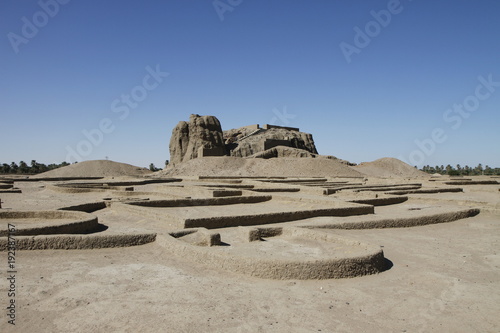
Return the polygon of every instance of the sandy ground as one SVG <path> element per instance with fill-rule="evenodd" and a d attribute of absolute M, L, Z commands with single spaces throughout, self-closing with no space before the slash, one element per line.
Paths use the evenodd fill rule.
<path fill-rule="evenodd" d="M 179 176 L 257 176 L 280 177 L 313 177 L 317 176 L 322 177 L 326 175 L 335 175 L 338 177 L 363 177 L 363 174 L 337 160 L 321 158 L 272 158 L 268 159 L 254 158 L 224 157 L 206 157 L 187 161 L 177 166 L 164 169 L 157 174 L 174 177 Z"/>
<path fill-rule="evenodd" d="M 364 174 L 368 176 L 375 177 L 393 178 L 398 177 L 416 177 L 425 178 L 429 177 L 429 175 L 421 171 L 414 168 L 414 167 L 394 158 L 389 158 L 385 157 L 371 162 L 365 162 L 353 167 L 353 169 Z"/>
<path fill-rule="evenodd" d="M 500 332 L 500 211 L 492 209 L 472 218 L 446 223 L 409 228 L 362 230 L 326 230 L 332 233 L 383 247 L 386 258 L 392 262 L 392 268 L 380 274 L 347 279 L 319 280 L 268 280 L 255 278 L 189 262 L 173 255 L 156 243 L 133 247 L 115 249 L 23 251 L 17 252 L 17 309 L 16 326 L 8 325 L 5 310 L 0 318 L 0 332 L 304 332 Z M 26 183 L 23 203 L 13 194 L 2 194 L 3 206 L 34 208 L 55 208 L 65 195 L 70 203 L 77 202 L 73 195 L 60 194 Z M 447 201 L 498 202 L 498 187 L 475 186 L 462 194 L 431 194 L 433 202 L 441 197 Z M 0 302 L 7 308 L 7 253 L 0 252 L 3 264 Z M 78 194 L 79 201 L 85 202 L 108 195 L 104 193 Z M 104 211 L 97 215 L 104 220 L 113 213 Z"/>
<path fill-rule="evenodd" d="M 96 177 L 119 176 L 139 176 L 151 174 L 152 172 L 148 169 L 127 164 L 108 160 L 92 160 L 90 161 L 85 161 L 48 171 L 37 175 L 31 176 L 31 178 L 62 177 Z"/>
<path fill-rule="evenodd" d="M 500 328 L 500 263 L 499 216 L 480 215 L 475 218 L 449 223 L 414 228 L 334 232 L 384 246 L 385 255 L 394 265 L 391 269 L 378 275 L 349 279 L 313 281 L 280 281 L 256 279 L 219 270 L 187 263 L 164 252 L 162 248 L 154 244 L 131 248 L 75 251 L 44 251 L 22 252 L 18 255 L 20 286 L 18 300 L 19 306 L 16 330 L 24 332 L 138 332 L 319 332 L 406 332 L 498 332 Z M 3 318 L 2 331 L 13 331 Z"/>

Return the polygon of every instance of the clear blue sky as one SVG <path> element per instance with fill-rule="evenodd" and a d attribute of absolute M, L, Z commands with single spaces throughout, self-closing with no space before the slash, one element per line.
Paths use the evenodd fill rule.
<path fill-rule="evenodd" d="M 433 1 L 427 0 L 375 1 L 221 0 L 215 3 L 211 0 L 129 1 L 59 0 L 30 1 L 4 0 L 0 2 L 0 139 L 0 162 L 36 160 L 43 163 L 62 162 L 72 150 L 83 160 L 107 158 L 146 167 L 151 161 L 160 167 L 169 156 L 168 146 L 172 128 L 193 113 L 217 116 L 225 129 L 258 123 L 294 126 L 313 134 L 319 152 L 359 163 L 387 156 L 401 158 L 419 165 L 451 164 L 500 166 L 500 2 L 495 0 L 463 0 Z"/>

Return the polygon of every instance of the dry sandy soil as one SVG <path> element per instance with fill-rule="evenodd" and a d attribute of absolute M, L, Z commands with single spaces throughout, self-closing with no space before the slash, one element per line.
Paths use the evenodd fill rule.
<path fill-rule="evenodd" d="M 185 162 L 174 168 L 167 168 L 159 173 L 163 175 L 174 176 L 242 176 L 246 177 L 259 176 L 278 177 L 282 176 L 287 177 L 313 177 L 317 176 L 321 177 L 330 174 L 339 177 L 362 177 L 362 174 L 338 160 L 334 160 L 322 158 L 273 158 L 269 159 L 253 158 L 225 157 L 207 157 L 200 159 L 195 159 Z"/>
<path fill-rule="evenodd" d="M 395 264 L 391 269 L 380 274 L 348 279 L 309 281 L 289 281 L 263 280 L 192 264 L 170 254 L 155 244 L 119 249 L 21 252 L 18 256 L 20 283 L 17 325 L 15 329 L 6 324 L 5 315 L 1 324 L 2 331 L 40 332 L 326 332 L 498 332 L 500 328 L 500 301 L 499 216 L 484 214 L 474 218 L 455 222 L 413 228 L 353 231 L 334 231 L 384 246 L 385 256 Z"/>
<path fill-rule="evenodd" d="M 1 315 L 0 332 L 318 332 L 500 332 L 500 228 L 499 185 L 469 185 L 461 193 L 412 194 L 406 203 L 375 208 L 375 215 L 402 214 L 410 208 L 449 205 L 460 207 L 476 207 L 483 210 L 477 216 L 452 222 L 413 227 L 361 230 L 323 230 L 329 233 L 380 246 L 393 267 L 379 274 L 343 279 L 307 280 L 280 280 L 262 279 L 229 271 L 222 268 L 195 263 L 171 252 L 157 242 L 131 247 L 83 250 L 42 250 L 17 252 L 17 309 L 16 326 L 8 325 L 5 312 Z M 49 189 L 56 182 L 15 182 L 23 194 L 2 193 L 3 208 L 32 210 L 51 209 L 83 202 L 91 202 L 115 195 L 113 191 L 70 194 Z M 94 213 L 102 223 L 119 232 L 141 231 L 159 231 L 168 227 L 149 217 L 139 217 L 111 209 L 105 209 Z M 189 180 L 179 183 L 134 186 L 136 191 L 144 193 L 151 199 L 157 199 L 153 193 L 165 193 Z M 7 252 L 0 252 L 3 264 L 0 298 L 3 307 L 7 307 Z M 434 181 L 412 179 L 429 187 L 442 186 Z M 369 179 L 374 184 L 388 184 L 389 180 Z M 341 200 L 343 191 L 329 197 Z M 351 198 L 361 194 L 346 192 L 345 197 Z M 204 191 L 191 196 L 204 197 Z M 304 199 L 314 194 L 303 194 Z"/>
<path fill-rule="evenodd" d="M 421 177 L 428 177 L 428 174 L 416 169 L 413 167 L 397 159 L 393 158 L 383 158 L 370 162 L 364 162 L 352 168 L 368 176 L 377 177 L 393 178 L 398 177 L 410 177 L 414 178 Z"/>
<path fill-rule="evenodd" d="M 41 178 L 50 177 L 54 178 L 59 177 L 100 177 L 123 176 L 140 176 L 152 173 L 150 170 L 124 163 L 121 163 L 108 160 L 95 160 L 93 161 L 85 161 L 39 174 L 31 177 L 34 178 Z"/>

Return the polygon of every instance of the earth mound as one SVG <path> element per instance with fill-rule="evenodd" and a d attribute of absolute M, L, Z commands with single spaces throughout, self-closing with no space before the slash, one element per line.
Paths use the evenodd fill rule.
<path fill-rule="evenodd" d="M 90 161 L 84 161 L 67 166 L 45 172 L 31 177 L 32 178 L 47 178 L 70 177 L 104 177 L 127 176 L 143 176 L 152 173 L 150 170 L 128 164 L 105 160 L 92 160 Z"/>
<path fill-rule="evenodd" d="M 428 177 L 428 174 L 415 168 L 408 164 L 402 161 L 395 158 L 390 158 L 386 157 L 370 162 L 364 162 L 352 168 L 368 176 L 384 178 Z"/>
<path fill-rule="evenodd" d="M 251 177 L 363 177 L 364 175 L 338 160 L 323 158 L 268 158 L 270 159 L 256 158 L 224 157 L 206 157 L 187 161 L 180 164 L 175 167 L 171 167 L 159 172 L 158 176 L 201 176 L 224 177 L 230 176 Z"/>

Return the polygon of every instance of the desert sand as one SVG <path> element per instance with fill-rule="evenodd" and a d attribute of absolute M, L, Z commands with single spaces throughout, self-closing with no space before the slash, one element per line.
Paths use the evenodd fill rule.
<path fill-rule="evenodd" d="M 307 173 L 301 163 L 287 175 L 266 165 L 257 166 L 234 160 L 240 167 L 229 168 L 231 177 L 222 177 L 213 161 L 205 158 L 191 161 L 174 172 L 160 172 L 147 177 L 118 177 L 88 180 L 57 180 L 68 171 L 61 169 L 54 179 L 15 180 L 12 185 L 19 192 L 0 193 L 2 226 L 8 222 L 16 225 L 18 246 L 27 248 L 16 251 L 16 326 L 9 325 L 5 313 L 0 324 L 2 332 L 359 332 L 497 332 L 500 328 L 500 240 L 500 184 L 478 185 L 445 185 L 446 175 L 439 180 L 399 172 L 395 177 L 361 175 L 362 169 L 331 163 Z M 22 211 L 52 211 L 70 210 L 60 217 L 25 214 L 16 219 L 6 213 Z M 68 226 L 62 234 L 33 228 L 49 223 Z M 194 162 L 206 162 L 203 178 L 190 174 L 189 170 Z M 416 192 L 403 195 L 385 194 L 403 188 L 434 191 L 439 193 Z M 95 219 L 99 222 L 84 233 L 74 225 Z M 8 306 L 8 285 L 3 281 L 0 300 Z M 197 222 L 206 227 L 185 230 L 187 224 Z M 361 266 L 348 266 L 349 258 L 362 262 Z M 4 259 L 4 275 L 6 274 L 7 252 L 0 252 Z M 317 163 L 317 159 L 298 159 L 307 163 Z M 496 180 L 489 177 L 472 177 L 476 180 Z M 292 162 L 275 159 L 275 165 Z M 402 169 L 398 160 L 392 168 Z M 86 176 L 97 177 L 98 173 L 90 172 Z M 217 223 L 228 223 L 224 229 Z M 223 157 L 217 162 L 226 165 Z"/>
<path fill-rule="evenodd" d="M 121 163 L 108 160 L 96 160 L 92 161 L 85 161 L 60 168 L 32 176 L 32 178 L 47 178 L 70 177 L 103 177 L 126 176 L 137 176 L 146 175 L 152 173 L 150 170 L 124 163 Z"/>
<path fill-rule="evenodd" d="M 393 158 L 383 158 L 370 162 L 364 162 L 352 168 L 368 176 L 384 178 L 405 177 L 413 178 L 420 177 L 430 177 L 427 173 L 421 171 L 397 159 Z"/>
<path fill-rule="evenodd" d="M 321 158 L 273 158 L 269 159 L 230 157 L 206 157 L 202 159 L 193 159 L 173 168 L 168 168 L 162 171 L 161 174 L 171 176 L 226 176 L 255 177 L 261 176 L 276 177 L 321 177 L 328 174 L 333 174 L 339 177 L 361 177 L 364 175 L 339 161 Z"/>

